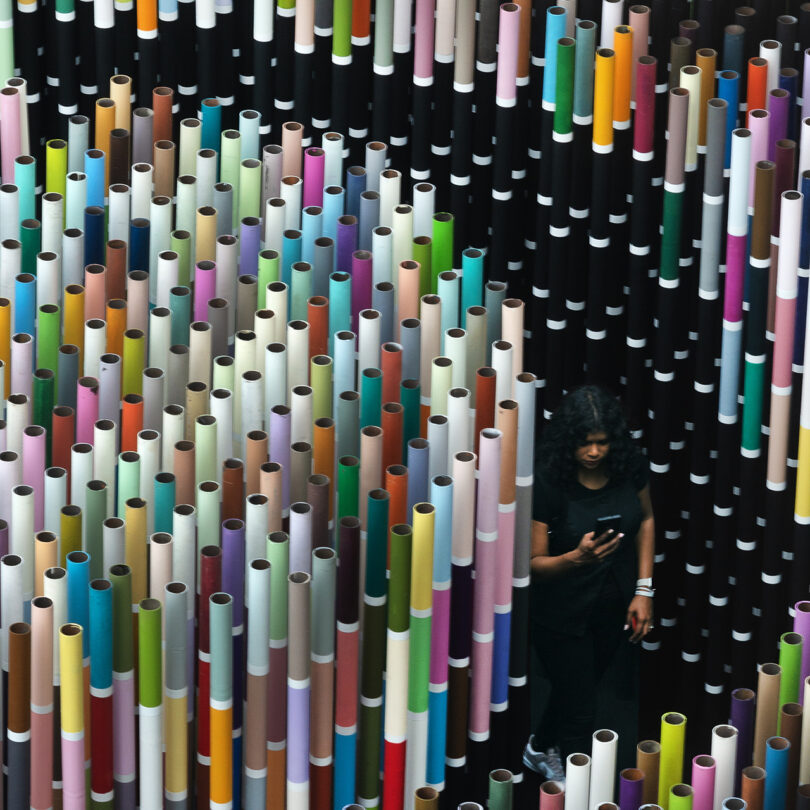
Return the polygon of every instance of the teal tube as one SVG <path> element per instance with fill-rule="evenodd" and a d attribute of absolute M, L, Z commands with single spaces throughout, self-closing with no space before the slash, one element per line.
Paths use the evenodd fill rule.
<path fill-rule="evenodd" d="M 89 555 L 83 551 L 72 551 L 67 554 L 66 560 L 67 578 L 67 620 L 72 623 L 79 624 L 83 630 L 82 639 L 83 649 L 82 654 L 85 659 L 89 654 L 89 580 L 90 562 Z"/>
<path fill-rule="evenodd" d="M 34 219 L 36 215 L 36 200 L 35 196 L 36 174 L 36 160 L 27 156 L 22 156 L 14 163 L 14 183 L 18 188 L 19 210 L 19 220 Z"/>
<path fill-rule="evenodd" d="M 201 103 L 201 116 L 202 120 L 201 143 L 200 149 L 210 149 L 214 150 L 218 153 L 220 148 L 222 111 L 221 107 L 216 99 L 204 99 Z"/>
<path fill-rule="evenodd" d="M 381 422 L 382 392 L 382 375 L 379 369 L 369 368 L 363 370 L 361 382 L 360 419 L 360 429 L 370 426 L 380 426 Z"/>
<path fill-rule="evenodd" d="M 90 666 L 90 686 L 96 690 L 112 690 L 112 616 L 113 612 L 112 601 L 112 586 L 109 580 L 95 577 L 89 584 L 89 609 L 90 623 L 89 634 Z"/>
<path fill-rule="evenodd" d="M 41 224 L 37 219 L 28 219 L 22 220 L 20 224 L 20 238 L 22 253 L 21 272 L 30 274 L 36 277 L 37 269 L 37 255 L 41 250 Z"/>
<path fill-rule="evenodd" d="M 176 482 L 174 474 L 161 472 L 154 477 L 154 528 L 155 532 L 173 533 L 173 518 L 176 495 Z"/>
<path fill-rule="evenodd" d="M 467 248 L 462 253 L 461 314 L 463 328 L 466 328 L 467 309 L 472 306 L 481 306 L 483 301 L 483 279 L 484 263 L 483 252 L 475 248 Z"/>
<path fill-rule="evenodd" d="M 188 287 L 181 286 L 172 288 L 169 298 L 169 307 L 171 315 L 171 345 L 189 345 L 189 338 L 191 311 L 191 293 Z"/>
<path fill-rule="evenodd" d="M 413 438 L 419 437 L 420 413 L 420 401 L 421 389 L 417 380 L 403 380 L 400 387 L 400 401 L 403 406 L 403 458 L 407 458 L 408 442 Z"/>
<path fill-rule="evenodd" d="M 291 229 L 283 231 L 282 246 L 282 273 L 281 280 L 290 287 L 292 283 L 292 266 L 301 260 L 302 237 L 300 231 Z"/>
<path fill-rule="evenodd" d="M 312 266 L 305 261 L 298 261 L 292 266 L 291 271 L 290 314 L 290 320 L 307 320 L 307 312 L 308 300 L 312 295 Z"/>

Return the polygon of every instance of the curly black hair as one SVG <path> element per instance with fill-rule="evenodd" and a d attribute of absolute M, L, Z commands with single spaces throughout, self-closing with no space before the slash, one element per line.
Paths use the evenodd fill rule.
<path fill-rule="evenodd" d="M 573 452 L 585 443 L 586 437 L 591 433 L 604 432 L 608 438 L 610 449 L 605 461 L 609 478 L 614 482 L 629 479 L 643 461 L 639 448 L 632 442 L 620 402 L 605 390 L 595 386 L 586 385 L 571 391 L 561 401 L 544 431 L 538 449 L 538 465 L 540 473 L 549 484 L 564 487 L 576 481 L 578 468 Z"/>

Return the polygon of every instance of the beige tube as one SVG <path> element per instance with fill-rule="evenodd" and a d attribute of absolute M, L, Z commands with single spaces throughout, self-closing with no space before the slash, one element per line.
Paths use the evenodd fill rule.
<path fill-rule="evenodd" d="M 769 737 L 776 736 L 779 713 L 778 705 L 781 676 L 781 667 L 774 663 L 767 663 L 762 665 L 759 671 L 757 689 L 757 702 L 755 718 L 753 764 L 763 768 L 765 764 L 766 741 Z"/>
<path fill-rule="evenodd" d="M 636 767 L 644 773 L 644 784 L 642 798 L 643 803 L 656 803 L 658 796 L 658 779 L 661 747 L 659 742 L 652 740 L 638 742 L 636 758 Z"/>

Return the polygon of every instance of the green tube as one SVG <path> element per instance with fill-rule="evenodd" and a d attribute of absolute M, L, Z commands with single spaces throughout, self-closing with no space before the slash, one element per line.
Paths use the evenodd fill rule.
<path fill-rule="evenodd" d="M 29 273 L 36 277 L 37 271 L 37 255 L 41 250 L 41 223 L 35 219 L 26 219 L 21 222 L 20 227 L 20 239 L 22 251 L 21 273 Z"/>
<path fill-rule="evenodd" d="M 498 769 L 490 772 L 489 777 L 489 797 L 488 806 L 489 810 L 512 810 L 513 804 L 513 775 L 510 771 L 503 769 Z"/>
<path fill-rule="evenodd" d="M 192 253 L 191 246 L 192 242 L 190 232 L 182 230 L 174 230 L 171 235 L 171 250 L 177 253 L 178 257 L 178 284 L 182 286 L 189 286 L 190 282 L 191 265 L 190 265 Z"/>
<path fill-rule="evenodd" d="M 338 458 L 347 455 L 359 456 L 359 424 L 360 402 L 358 392 L 344 392 L 337 398 L 336 445 L 336 454 Z"/>
<path fill-rule="evenodd" d="M 267 285 L 280 280 L 279 252 L 273 248 L 260 251 L 258 261 L 258 309 L 262 309 L 266 308 L 266 299 Z"/>
<path fill-rule="evenodd" d="M 138 677 L 139 703 L 143 706 L 151 708 L 160 707 L 162 694 L 161 684 L 162 674 L 161 641 L 161 602 L 156 599 L 146 598 L 139 603 L 138 620 Z"/>
<path fill-rule="evenodd" d="M 118 472 L 117 501 L 116 516 L 123 519 L 125 515 L 125 505 L 127 500 L 139 497 L 140 463 L 140 457 L 136 452 L 128 451 L 119 455 L 117 468 Z"/>
<path fill-rule="evenodd" d="M 221 136 L 220 161 L 220 182 L 231 184 L 233 191 L 233 199 L 238 201 L 240 192 L 241 134 L 236 130 L 224 130 Z M 239 221 L 239 207 L 236 203 L 233 207 L 232 221 L 229 231 L 233 232 L 237 229 Z"/>
<path fill-rule="evenodd" d="M 319 355 L 312 358 L 310 362 L 310 386 L 313 392 L 313 421 L 325 417 L 332 418 L 332 359 L 325 355 Z"/>
<path fill-rule="evenodd" d="M 87 482 L 85 490 L 85 504 L 83 526 L 83 547 L 90 557 L 90 579 L 104 578 L 103 551 L 103 523 L 107 516 L 107 495 L 106 484 L 102 481 L 94 480 Z"/>
<path fill-rule="evenodd" d="M 359 796 L 369 800 L 377 796 L 379 788 L 380 742 L 383 718 L 382 701 L 386 630 L 386 594 L 387 590 L 386 567 L 387 558 L 389 497 L 385 490 L 372 490 L 368 495 L 365 586 L 364 633 L 361 669 L 361 701 L 357 758 L 359 764 L 357 789 Z"/>
<path fill-rule="evenodd" d="M 411 569 L 412 539 L 411 527 L 406 524 L 399 524 L 390 531 L 390 576 L 388 592 L 388 628 L 395 632 L 402 632 L 409 629 L 409 613 Z"/>
<path fill-rule="evenodd" d="M 686 717 L 682 714 L 675 712 L 667 712 L 662 716 L 660 737 L 661 749 L 659 771 L 658 802 L 664 810 L 668 810 L 670 794 L 672 786 L 681 783 L 682 777 L 686 723 Z"/>
<path fill-rule="evenodd" d="M 224 702 L 233 698 L 233 633 L 232 629 L 233 615 L 233 601 L 232 596 L 226 593 L 216 593 L 209 596 L 210 616 L 210 651 L 211 655 L 210 678 L 210 699 Z"/>
<path fill-rule="evenodd" d="M 433 216 L 433 236 L 431 256 L 431 293 L 437 292 L 439 274 L 453 269 L 452 263 L 453 255 L 453 237 L 454 219 L 452 214 L 445 212 L 439 212 Z"/>
<path fill-rule="evenodd" d="M 212 381 L 212 390 L 224 389 L 234 392 L 234 377 L 235 373 L 233 359 L 228 356 L 219 356 L 214 359 Z"/>
<path fill-rule="evenodd" d="M 335 637 L 333 633 L 336 589 L 336 552 L 330 548 L 318 548 L 312 552 L 312 570 L 311 593 L 312 604 L 311 617 L 311 649 L 313 656 L 322 656 L 321 660 L 328 660 L 328 656 L 334 654 Z"/>
<path fill-rule="evenodd" d="M 431 292 L 432 278 L 431 267 L 432 245 L 432 237 L 420 236 L 413 240 L 413 260 L 419 264 L 420 268 L 420 297 Z"/>
<path fill-rule="evenodd" d="M 195 487 L 199 486 L 202 481 L 214 481 L 218 480 L 217 467 L 217 451 L 218 429 L 216 418 L 207 413 L 197 419 L 195 425 Z"/>
<path fill-rule="evenodd" d="M 431 415 L 447 415 L 447 398 L 452 385 L 453 364 L 447 357 L 438 357 L 433 360 L 431 368 L 431 384 L 430 411 Z"/>
<path fill-rule="evenodd" d="M 68 153 L 67 142 L 61 139 L 52 139 L 46 142 L 46 193 L 53 192 L 59 193 L 65 197 L 66 193 L 67 158 Z"/>
<path fill-rule="evenodd" d="M 379 369 L 369 368 L 363 370 L 361 382 L 360 417 L 360 429 L 369 426 L 380 426 L 381 422 L 382 392 L 382 375 Z"/>
<path fill-rule="evenodd" d="M 60 343 L 60 334 L 61 314 L 60 309 L 57 305 L 47 304 L 40 307 L 38 316 L 37 353 L 37 367 L 52 370 L 56 376 L 58 365 L 58 351 Z"/>
<path fill-rule="evenodd" d="M 672 786 L 670 790 L 669 805 L 669 810 L 692 810 L 693 800 L 693 790 L 691 786 L 680 783 Z"/>
<path fill-rule="evenodd" d="M 51 466 L 52 431 L 52 411 L 54 406 L 55 388 L 55 374 L 49 369 L 38 368 L 34 373 L 33 382 L 33 424 L 43 427 L 46 431 L 46 468 Z"/>
<path fill-rule="evenodd" d="M 338 511 L 337 519 L 338 525 L 342 517 L 359 515 L 359 479 L 360 463 L 357 457 L 349 455 L 339 457 L 337 475 Z"/>
<path fill-rule="evenodd" d="M 565 39 L 557 43 L 557 66 L 556 71 L 555 106 L 553 122 L 554 132 L 561 134 L 567 134 L 572 131 L 574 66 L 575 62 L 575 46 L 574 41 Z"/>
<path fill-rule="evenodd" d="M 191 304 L 192 300 L 190 288 L 186 286 L 179 286 L 171 289 L 169 296 L 169 307 L 171 315 L 171 345 L 189 345 L 189 337 L 191 317 Z"/>
<path fill-rule="evenodd" d="M 268 535 L 266 541 L 266 556 L 271 564 L 269 637 L 271 642 L 286 641 L 288 620 L 288 601 L 287 597 L 289 562 L 289 539 L 287 534 L 283 532 L 273 532 Z"/>
<path fill-rule="evenodd" d="M 780 642 L 779 664 L 782 670 L 780 683 L 779 702 L 780 707 L 787 703 L 799 703 L 800 674 L 803 649 L 803 639 L 800 634 L 793 632 L 788 632 L 781 635 Z"/>
<path fill-rule="evenodd" d="M 254 159 L 241 160 L 239 171 L 239 181 L 238 212 L 240 221 L 246 217 L 260 218 L 261 174 L 261 163 Z"/>
<path fill-rule="evenodd" d="M 143 371 L 145 367 L 146 351 L 146 341 L 144 333 L 139 330 L 128 330 L 124 333 L 123 342 L 122 373 L 122 396 L 129 394 L 143 395 L 142 386 Z"/>
<path fill-rule="evenodd" d="M 312 294 L 312 269 L 310 264 L 306 262 L 297 262 L 292 265 L 290 300 L 290 320 L 307 320 L 307 303 Z"/>
<path fill-rule="evenodd" d="M 419 437 L 421 389 L 418 380 L 403 380 L 400 386 L 400 401 L 403 406 L 403 458 L 407 458 L 407 451 L 408 443 L 411 439 Z"/>
<path fill-rule="evenodd" d="M 173 533 L 173 518 L 176 496 L 176 483 L 174 474 L 162 472 L 156 475 L 154 479 L 154 524 L 155 532 Z"/>
<path fill-rule="evenodd" d="M 131 571 L 128 565 L 116 564 L 109 569 L 109 578 L 112 584 L 113 618 L 113 671 L 120 673 L 130 672 L 134 666 Z"/>
<path fill-rule="evenodd" d="M 339 57 L 351 57 L 352 0 L 333 0 L 333 31 L 332 54 Z"/>

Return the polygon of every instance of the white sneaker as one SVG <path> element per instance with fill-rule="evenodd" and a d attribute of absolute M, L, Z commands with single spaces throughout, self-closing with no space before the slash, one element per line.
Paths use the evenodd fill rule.
<path fill-rule="evenodd" d="M 556 746 L 549 748 L 544 752 L 536 750 L 533 745 L 535 736 L 531 735 L 524 749 L 523 758 L 524 765 L 531 770 L 549 780 L 565 783 L 565 772 L 562 764 L 560 748 Z"/>

